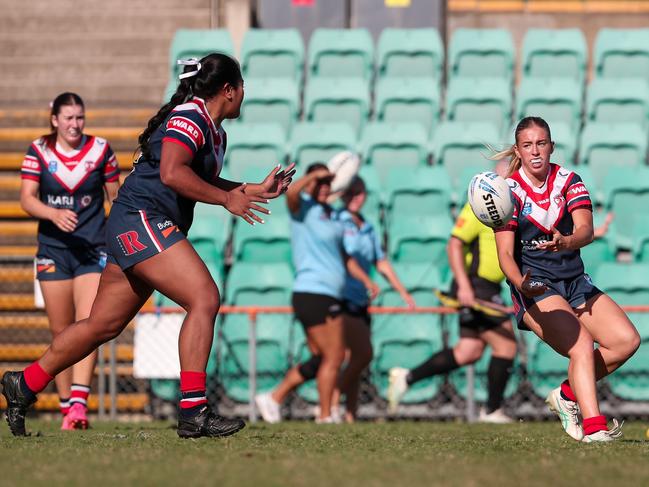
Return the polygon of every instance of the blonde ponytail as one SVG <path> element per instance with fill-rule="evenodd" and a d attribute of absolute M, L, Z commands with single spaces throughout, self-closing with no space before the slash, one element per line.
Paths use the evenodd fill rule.
<path fill-rule="evenodd" d="M 514 147 L 516 146 L 512 145 L 508 148 L 500 151 L 498 151 L 491 146 L 488 146 L 491 151 L 492 151 L 492 155 L 487 158 L 495 161 L 500 161 L 509 157 L 509 161 L 506 176 L 504 177 L 511 177 L 514 173 L 520 169 L 521 165 L 521 160 L 516 153 Z"/>

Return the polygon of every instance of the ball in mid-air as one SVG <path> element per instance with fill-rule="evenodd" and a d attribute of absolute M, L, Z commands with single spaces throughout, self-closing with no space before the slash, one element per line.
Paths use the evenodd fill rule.
<path fill-rule="evenodd" d="M 499 228 L 505 226 L 511 219 L 514 212 L 514 200 L 509 186 L 505 179 L 493 172 L 483 172 L 474 176 L 469 184 L 468 193 L 468 201 L 476 217 L 484 224 L 492 228 Z"/>

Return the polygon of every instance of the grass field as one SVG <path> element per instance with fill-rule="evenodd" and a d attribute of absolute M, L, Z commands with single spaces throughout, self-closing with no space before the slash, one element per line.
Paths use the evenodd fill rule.
<path fill-rule="evenodd" d="M 363 423 L 351 426 L 316 425 L 302 421 L 270 426 L 261 424 L 249 426 L 238 435 L 225 439 L 180 440 L 169 423 L 95 423 L 93 429 L 85 432 L 59 432 L 55 423 L 29 421 L 29 428 L 41 434 L 27 438 L 11 438 L 4 423 L 0 434 L 0 485 L 74 485 L 96 487 L 102 485 L 177 485 L 342 487 L 459 485 L 468 486 L 589 485 L 646 485 L 649 480 L 649 440 L 645 439 L 646 424 L 638 423 L 624 425 L 625 438 L 614 444 L 580 444 L 563 434 L 558 423 L 527 423 L 499 426 L 422 422 Z"/>

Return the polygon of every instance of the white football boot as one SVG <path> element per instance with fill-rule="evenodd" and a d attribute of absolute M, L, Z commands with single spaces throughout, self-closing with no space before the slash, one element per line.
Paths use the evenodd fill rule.
<path fill-rule="evenodd" d="M 551 411 L 557 414 L 566 433 L 579 442 L 584 438 L 583 429 L 579 421 L 579 407 L 576 402 L 563 399 L 561 395 L 561 389 L 558 387 L 550 392 L 545 401 L 548 405 Z"/>
<path fill-rule="evenodd" d="M 478 422 L 482 423 L 501 424 L 510 424 L 514 422 L 514 419 L 510 417 L 505 414 L 502 408 L 497 409 L 491 412 L 492 413 L 487 413 L 485 409 L 481 408 L 479 413 Z"/>
<path fill-rule="evenodd" d="M 273 399 L 270 393 L 264 393 L 255 395 L 255 402 L 259 412 L 265 422 L 272 424 L 281 422 L 281 405 Z"/>
<path fill-rule="evenodd" d="M 620 423 L 615 419 L 613 419 L 613 428 L 606 430 L 602 430 L 583 437 L 582 442 L 586 443 L 597 442 L 609 442 L 617 440 L 623 436 L 622 429 L 624 422 Z"/>
<path fill-rule="evenodd" d="M 390 369 L 389 373 L 388 402 L 388 413 L 395 414 L 399 404 L 403 396 L 407 391 L 409 387 L 406 380 L 409 370 L 404 368 L 396 367 Z"/>

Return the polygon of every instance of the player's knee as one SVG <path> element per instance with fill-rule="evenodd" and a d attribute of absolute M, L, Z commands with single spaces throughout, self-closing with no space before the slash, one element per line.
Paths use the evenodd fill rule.
<path fill-rule="evenodd" d="M 455 359 L 458 365 L 465 365 L 472 364 L 478 361 L 482 356 L 484 349 L 484 344 L 478 343 L 462 343 L 457 345 L 453 350 Z"/>
<path fill-rule="evenodd" d="M 298 367 L 298 371 L 303 379 L 307 381 L 315 378 L 322 362 L 322 355 L 313 355 L 306 361 L 301 363 Z"/>
<path fill-rule="evenodd" d="M 322 358 L 322 367 L 332 367 L 338 369 L 342 365 L 344 358 L 345 349 L 332 349 L 330 350 L 323 351 Z"/>
<path fill-rule="evenodd" d="M 202 289 L 192 292 L 191 300 L 188 304 L 187 309 L 188 312 L 199 313 L 206 316 L 215 317 L 219 311 L 220 305 L 220 295 L 216 286 L 210 286 L 206 289 Z"/>
<path fill-rule="evenodd" d="M 493 354 L 499 357 L 512 359 L 516 356 L 517 350 L 517 345 L 515 340 L 507 340 L 500 343 L 491 350 Z"/>
<path fill-rule="evenodd" d="M 623 348 L 624 358 L 627 359 L 633 355 L 637 351 L 640 346 L 641 342 L 641 338 L 636 329 L 632 329 L 625 338 L 623 342 L 625 344 Z"/>
<path fill-rule="evenodd" d="M 594 342 L 590 336 L 581 336 L 577 341 L 570 349 L 568 353 L 568 357 L 572 360 L 574 359 L 593 360 L 594 348 Z"/>

